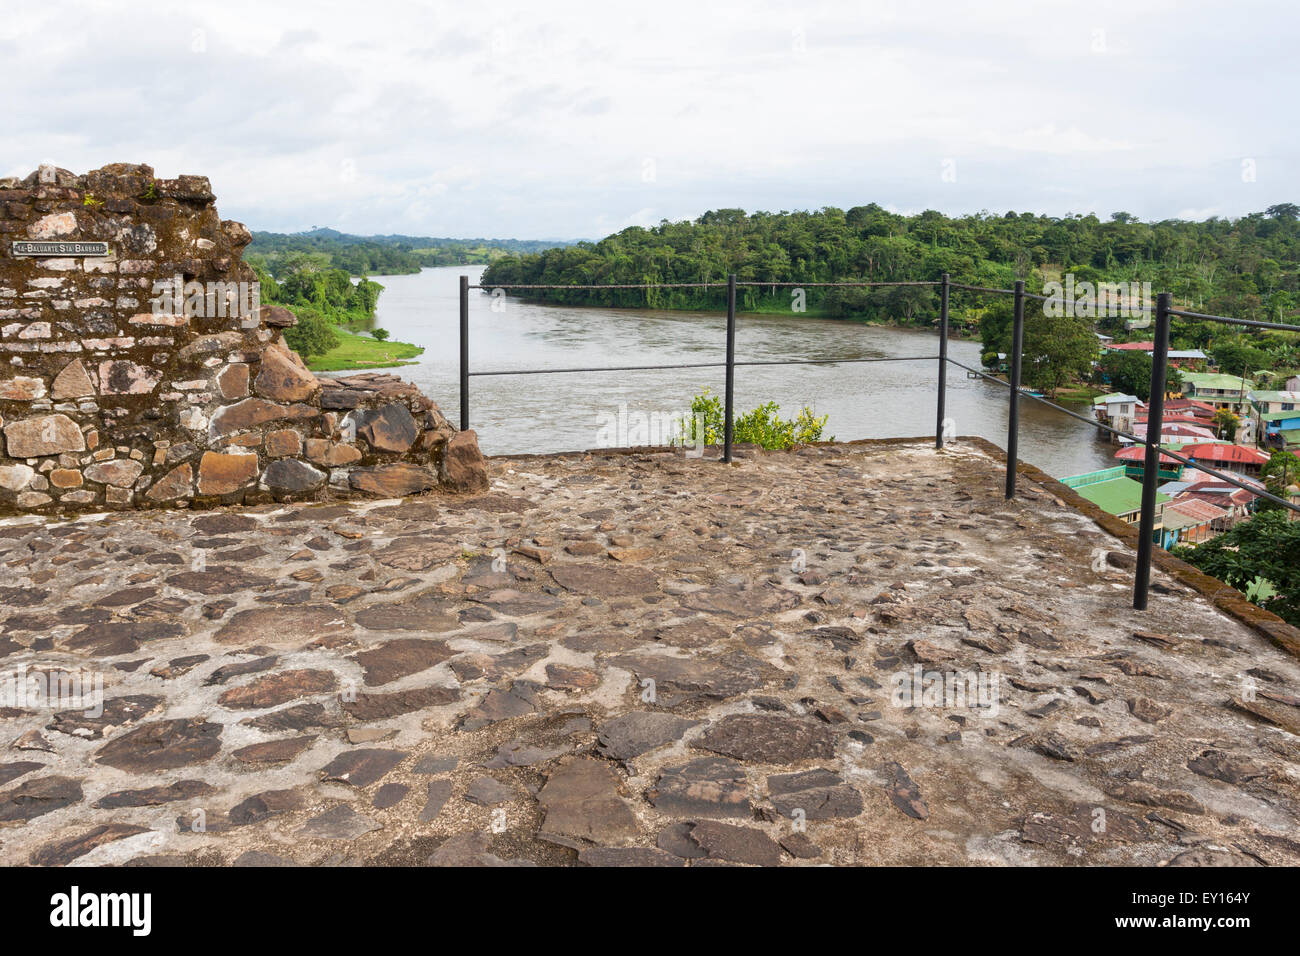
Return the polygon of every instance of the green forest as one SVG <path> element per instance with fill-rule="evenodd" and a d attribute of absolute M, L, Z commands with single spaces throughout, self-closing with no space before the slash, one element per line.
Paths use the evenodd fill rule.
<path fill-rule="evenodd" d="M 288 345 L 299 353 L 314 371 L 324 371 L 401 366 L 422 353 L 423 348 L 405 343 L 388 342 L 388 332 L 381 328 L 372 328 L 375 308 L 384 286 L 363 276 L 354 283 L 347 269 L 335 268 L 329 255 L 323 252 L 287 251 L 275 259 L 273 267 L 255 257 L 248 258 L 260 284 L 261 302 L 270 305 L 283 305 L 295 313 L 298 323 L 284 332 Z"/>
<path fill-rule="evenodd" d="M 1076 282 L 1149 282 L 1153 292 L 1170 291 L 1178 308 L 1300 326 L 1300 207 L 1285 203 L 1236 219 L 1142 221 L 1122 211 L 1103 220 L 1092 214 L 1056 218 L 1016 212 L 949 217 L 932 209 L 907 217 L 871 204 L 845 210 L 827 207 L 813 212 L 748 213 L 738 209 L 711 210 L 692 222 L 664 222 L 653 228 L 632 227 L 599 241 L 498 258 L 484 271 L 483 285 L 711 283 L 710 289 L 528 291 L 529 298 L 566 304 L 715 310 L 725 308 L 725 278 L 733 271 L 741 281 L 811 283 L 936 281 L 947 271 L 955 282 L 1004 289 L 1023 278 L 1030 293 L 1043 293 L 1044 283 L 1072 273 Z M 1151 337 L 1149 331 L 1127 330 L 1122 316 L 1095 320 L 1049 318 L 1040 307 L 1026 309 L 1026 348 L 1043 359 L 1026 367 L 1025 384 L 1052 392 L 1095 377 L 1096 330 L 1122 342 Z M 1300 336 L 1284 333 L 1246 333 L 1219 323 L 1176 321 L 1172 348 L 1203 348 L 1226 372 L 1241 373 L 1300 368 Z M 927 287 L 827 288 L 807 287 L 803 304 L 808 315 L 928 326 L 937 321 L 938 291 Z M 1011 299 L 955 290 L 951 298 L 951 321 L 956 334 L 979 335 L 990 367 L 1010 346 Z M 791 289 L 750 286 L 737 290 L 740 311 L 790 314 L 794 305 Z"/>
<path fill-rule="evenodd" d="M 304 254 L 326 256 L 329 268 L 341 269 L 352 276 L 413 274 L 426 267 L 452 265 L 485 264 L 507 255 L 533 253 L 562 244 L 538 240 L 492 239 L 455 239 L 394 235 L 365 237 L 346 234 L 332 229 L 320 228 L 308 232 L 289 234 L 256 231 L 245 256 L 248 261 L 278 274 L 280 263 L 287 257 Z"/>

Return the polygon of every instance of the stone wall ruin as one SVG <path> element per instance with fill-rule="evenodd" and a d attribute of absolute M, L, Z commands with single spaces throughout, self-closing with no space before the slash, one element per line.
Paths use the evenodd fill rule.
<path fill-rule="evenodd" d="M 360 496 L 398 496 L 440 488 L 468 493 L 486 488 L 486 468 L 474 432 L 455 430 L 431 400 L 394 376 L 372 373 L 318 379 L 285 343 L 282 330 L 297 322 L 290 311 L 243 295 L 256 278 L 240 257 L 252 234 L 242 223 L 220 220 L 208 180 L 197 175 L 158 180 L 148 165 L 113 164 L 81 176 L 47 165 L 24 179 L 0 178 L 0 513 L 52 513 L 163 506 L 202 506 Z M 61 244 L 106 242 L 108 254 L 76 255 L 87 247 Z M 198 298 L 182 296 L 179 286 L 207 290 Z"/>

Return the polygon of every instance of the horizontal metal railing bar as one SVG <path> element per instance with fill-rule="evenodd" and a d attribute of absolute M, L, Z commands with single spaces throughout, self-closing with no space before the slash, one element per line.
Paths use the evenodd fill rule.
<path fill-rule="evenodd" d="M 1300 506 L 1258 488 L 1245 484 L 1230 474 L 1220 472 L 1196 460 L 1188 458 L 1160 446 L 1160 454 L 1173 458 L 1183 464 L 1192 466 L 1231 485 L 1274 502 L 1293 511 L 1300 512 Z M 1113 428 L 1103 423 L 1060 406 L 1043 398 L 1022 392 L 1022 397 L 1038 402 L 1064 414 L 1094 426 L 1101 430 L 1116 436 L 1126 438 L 1137 444 L 1150 447 L 1151 441 L 1147 438 Z M 1005 387 L 1010 388 L 1010 383 L 980 370 L 972 368 L 950 357 L 948 363 L 959 367 Z"/>
<path fill-rule="evenodd" d="M 1168 314 L 1188 319 L 1205 320 L 1254 328 L 1268 329 L 1300 333 L 1300 325 L 1291 325 L 1280 323 L 1275 323 L 1198 313 L 1186 310 L 1170 309 Z"/>
<path fill-rule="evenodd" d="M 560 290 L 626 290 L 679 289 L 693 288 L 726 290 L 727 282 L 710 281 L 689 283 L 616 284 L 471 284 L 467 288 L 480 290 L 511 289 Z M 867 287 L 940 286 L 939 281 L 859 282 L 775 282 L 748 280 L 736 282 L 736 286 L 755 287 L 807 288 L 838 287 Z"/>
<path fill-rule="evenodd" d="M 641 365 L 635 366 L 509 370 L 493 370 L 468 373 L 470 377 L 545 374 L 607 372 L 618 371 L 665 370 L 725 367 L 725 362 L 691 363 L 660 365 Z M 738 361 L 732 364 L 736 366 L 766 366 L 844 364 L 902 361 L 935 361 L 938 355 L 927 356 L 878 357 L 853 359 L 835 358 L 806 360 Z"/>

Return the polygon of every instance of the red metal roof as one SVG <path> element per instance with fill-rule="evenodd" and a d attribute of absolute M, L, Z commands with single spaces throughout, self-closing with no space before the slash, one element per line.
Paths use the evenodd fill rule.
<path fill-rule="evenodd" d="M 1116 453 L 1115 457 L 1120 460 L 1132 462 L 1143 462 L 1145 459 L 1145 446 L 1140 446 L 1136 445 L 1123 449 Z M 1160 455 L 1160 464 L 1175 464 L 1179 465 L 1182 464 L 1162 451 Z"/>
<path fill-rule="evenodd" d="M 1194 518 L 1208 522 L 1228 515 L 1227 511 L 1201 499 L 1187 497 L 1189 498 L 1178 498 L 1166 504 L 1165 511 L 1173 510 Z"/>
<path fill-rule="evenodd" d="M 1211 444 L 1185 445 L 1181 451 L 1184 456 L 1196 460 L 1237 464 L 1261 465 L 1268 462 L 1270 455 L 1257 449 L 1239 445 Z"/>
<path fill-rule="evenodd" d="M 1145 342 L 1115 343 L 1106 343 L 1105 348 L 1113 350 L 1133 351 L 1134 350 L 1149 351 L 1154 349 L 1154 342 L 1149 341 Z"/>

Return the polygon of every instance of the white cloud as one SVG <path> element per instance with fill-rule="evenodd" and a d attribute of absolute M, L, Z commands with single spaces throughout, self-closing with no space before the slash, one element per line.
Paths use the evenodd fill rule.
<path fill-rule="evenodd" d="M 114 161 L 149 162 L 164 176 L 193 171 L 212 177 L 222 213 L 260 228 L 295 229 L 326 223 L 353 231 L 457 235 L 597 237 L 624 225 L 692 215 L 725 205 L 774 210 L 874 202 L 908 208 L 1129 212 L 1156 219 L 1200 206 L 1233 215 L 1300 196 L 1294 134 L 1270 104 L 1290 89 L 1288 41 L 1300 17 L 1288 7 L 1248 0 L 1229 9 L 1161 0 L 1122 2 L 906 2 L 701 4 L 672 0 L 627 7 L 562 0 L 465 4 L 338 0 L 266 3 L 262 0 L 57 0 L 15 7 L 0 23 L 0 49 L 10 78 L 3 171 L 24 174 L 45 159 L 79 171 Z M 1259 180 L 1243 188 L 1239 157 L 1259 157 Z M 955 181 L 939 179 L 944 158 L 956 160 Z"/>

